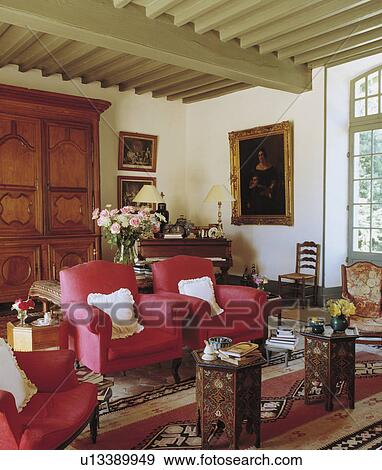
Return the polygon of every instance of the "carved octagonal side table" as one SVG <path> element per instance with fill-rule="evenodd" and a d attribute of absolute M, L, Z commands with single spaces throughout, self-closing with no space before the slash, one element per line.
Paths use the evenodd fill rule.
<path fill-rule="evenodd" d="M 209 448 L 213 433 L 218 428 L 224 428 L 229 444 L 229 449 L 237 449 L 242 428 L 243 420 L 247 419 L 246 428 L 247 432 L 256 434 L 255 446 L 260 447 L 260 422 L 261 400 L 261 366 L 267 362 L 260 353 L 244 361 L 238 366 L 227 363 L 219 359 L 207 362 L 201 359 L 202 351 L 193 351 L 193 356 L 196 362 L 196 392 L 198 415 L 197 432 L 202 438 L 202 449 Z"/>
<path fill-rule="evenodd" d="M 349 408 L 354 409 L 355 393 L 355 341 L 359 336 L 357 328 L 348 328 L 345 332 L 337 333 L 330 327 L 325 327 L 324 334 L 313 334 L 310 328 L 306 328 L 301 334 L 305 337 L 305 378 L 304 382 L 305 398 L 305 403 L 310 404 L 319 400 L 324 400 L 325 404 L 325 408 L 328 412 L 333 410 L 333 398 L 341 392 L 346 391 L 348 399 Z"/>

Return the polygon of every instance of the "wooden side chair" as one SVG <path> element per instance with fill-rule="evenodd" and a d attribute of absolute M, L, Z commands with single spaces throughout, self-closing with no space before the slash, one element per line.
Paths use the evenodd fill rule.
<path fill-rule="evenodd" d="M 312 241 L 304 241 L 306 242 L 296 244 L 296 268 L 295 272 L 278 275 L 278 281 L 279 293 L 282 298 L 286 291 L 293 291 L 295 298 L 300 298 L 304 306 L 305 306 L 307 298 L 313 298 L 313 305 L 317 305 L 318 289 L 320 266 L 320 245 Z"/>

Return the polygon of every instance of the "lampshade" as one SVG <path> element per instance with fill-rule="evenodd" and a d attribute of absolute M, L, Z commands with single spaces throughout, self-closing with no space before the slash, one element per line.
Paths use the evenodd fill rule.
<path fill-rule="evenodd" d="M 146 203 L 163 203 L 164 201 L 162 197 L 157 189 L 154 185 L 143 185 L 142 187 L 135 197 L 134 196 L 133 202 Z"/>
<path fill-rule="evenodd" d="M 235 200 L 232 196 L 230 192 L 228 190 L 224 185 L 213 185 L 204 200 L 204 202 L 210 203 L 225 202 L 231 202 Z"/>

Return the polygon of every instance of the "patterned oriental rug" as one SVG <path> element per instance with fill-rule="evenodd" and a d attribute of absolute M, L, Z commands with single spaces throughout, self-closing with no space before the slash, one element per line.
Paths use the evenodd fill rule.
<path fill-rule="evenodd" d="M 356 382 L 356 405 L 354 411 L 341 406 L 342 397 L 338 396 L 334 403 L 334 412 L 325 412 L 323 403 L 319 402 L 308 406 L 304 404 L 303 362 L 300 354 L 292 358 L 291 372 L 286 372 L 278 365 L 265 367 L 263 372 L 262 399 L 262 449 L 382 449 L 382 366 L 381 355 L 362 351 L 357 353 Z M 134 396 L 119 398 L 111 402 L 111 411 L 101 410 L 101 427 L 96 445 L 91 444 L 88 430 L 84 431 L 74 442 L 70 448 L 79 449 L 200 449 L 200 438 L 195 435 L 196 408 L 194 379 L 182 381 L 179 385 L 168 385 Z M 239 448 L 246 449 L 253 449 L 254 435 L 248 435 L 243 427 Z M 214 436 L 211 446 L 217 449 L 227 449 L 224 431 Z M 342 384 L 338 385 L 338 394 L 342 389 Z"/>

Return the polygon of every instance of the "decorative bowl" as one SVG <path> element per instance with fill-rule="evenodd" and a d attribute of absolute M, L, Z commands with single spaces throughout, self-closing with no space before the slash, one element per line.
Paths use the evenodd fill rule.
<path fill-rule="evenodd" d="M 212 337 L 208 339 L 209 344 L 211 345 L 213 349 L 217 351 L 217 350 L 222 349 L 229 347 L 232 343 L 232 339 L 228 337 L 220 336 L 215 336 L 217 337 Z"/>
<path fill-rule="evenodd" d="M 312 318 L 308 318 L 308 326 L 312 328 L 312 333 L 317 334 L 321 334 L 324 332 L 325 328 L 325 318 L 321 317 L 310 317 Z"/>

